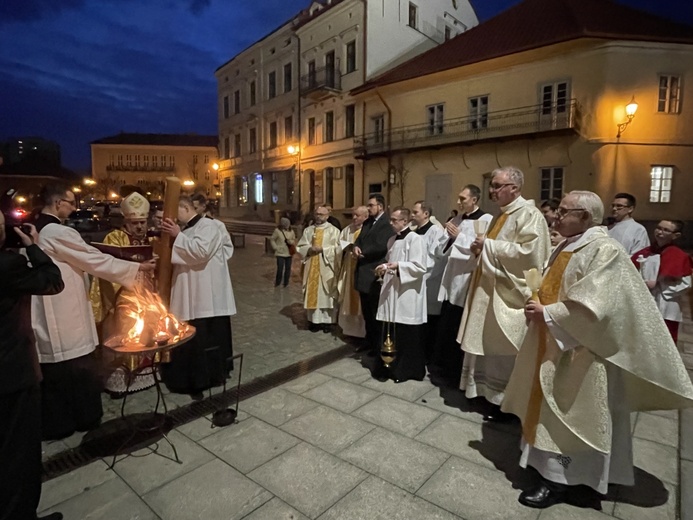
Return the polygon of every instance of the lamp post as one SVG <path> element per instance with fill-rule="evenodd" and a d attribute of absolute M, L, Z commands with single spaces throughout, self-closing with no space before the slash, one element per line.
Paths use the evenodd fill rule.
<path fill-rule="evenodd" d="M 293 156 L 296 156 L 297 165 L 298 191 L 298 207 L 299 219 L 301 216 L 302 201 L 301 199 L 302 187 L 301 164 L 301 151 L 300 146 L 296 145 L 289 145 L 287 149 L 288 153 Z"/>
<path fill-rule="evenodd" d="M 618 130 L 617 135 L 617 139 L 621 137 L 621 135 L 632 121 L 638 108 L 638 105 L 633 96 L 630 102 L 626 105 L 625 109 L 627 120 L 624 122 L 617 125 Z"/>

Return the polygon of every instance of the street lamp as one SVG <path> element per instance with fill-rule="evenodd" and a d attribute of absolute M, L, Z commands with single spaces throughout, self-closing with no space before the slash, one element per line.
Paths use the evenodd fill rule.
<path fill-rule="evenodd" d="M 616 138 L 620 138 L 622 134 L 633 119 L 638 108 L 638 105 L 633 96 L 630 102 L 626 105 L 625 110 L 627 119 L 628 120 L 617 125 L 618 130 Z"/>
<path fill-rule="evenodd" d="M 296 157 L 297 162 L 298 182 L 298 211 L 300 216 L 302 200 L 301 197 L 302 187 L 301 164 L 301 148 L 297 145 L 289 145 L 287 148 L 287 152 L 291 155 Z"/>
<path fill-rule="evenodd" d="M 190 188 L 195 186 L 195 182 L 192 180 L 186 180 L 182 182 L 183 186 Z"/>

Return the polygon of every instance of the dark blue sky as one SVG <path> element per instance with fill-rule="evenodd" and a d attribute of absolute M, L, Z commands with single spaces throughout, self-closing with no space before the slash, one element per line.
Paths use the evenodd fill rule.
<path fill-rule="evenodd" d="M 216 134 L 216 83 L 213 71 L 236 54 L 310 4 L 308 0 L 0 0 L 0 139 L 34 135 L 57 141 L 61 145 L 64 166 L 74 169 L 84 169 L 90 166 L 90 141 L 120 132 L 186 133 Z M 689 0 L 620 0 L 620 2 L 693 25 L 693 2 Z M 486 20 L 520 0 L 472 0 L 481 21 Z"/>

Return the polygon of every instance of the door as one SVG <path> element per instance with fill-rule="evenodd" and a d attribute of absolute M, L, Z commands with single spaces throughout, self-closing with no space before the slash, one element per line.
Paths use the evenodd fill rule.
<path fill-rule="evenodd" d="M 426 176 L 426 182 L 425 199 L 428 204 L 432 206 L 433 212 L 441 223 L 444 223 L 448 215 L 452 209 L 456 208 L 456 203 L 451 198 L 453 191 L 451 174 L 437 174 Z"/>
<path fill-rule="evenodd" d="M 329 51 L 325 56 L 325 74 L 326 86 L 329 88 L 335 88 L 335 51 Z"/>
<path fill-rule="evenodd" d="M 542 131 L 566 128 L 569 118 L 570 92 L 570 86 L 568 82 L 558 82 L 542 85 L 540 93 L 541 98 L 540 103 L 540 130 Z"/>

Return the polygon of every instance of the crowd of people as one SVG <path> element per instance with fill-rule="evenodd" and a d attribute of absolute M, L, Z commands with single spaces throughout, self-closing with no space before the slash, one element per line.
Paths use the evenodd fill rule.
<path fill-rule="evenodd" d="M 634 485 L 629 412 L 680 408 L 693 405 L 693 389 L 674 341 L 682 316 L 679 298 L 691 288 L 691 258 L 674 244 L 684 225 L 678 220 L 661 220 L 654 232 L 655 243 L 651 246 L 645 228 L 631 217 L 637 202 L 630 193 L 616 193 L 611 206 L 612 216 L 606 227 L 603 201 L 593 192 L 577 191 L 537 204 L 521 196 L 525 177 L 519 169 L 508 167 L 493 171 L 488 194 L 501 210 L 495 218 L 479 209 L 481 190 L 476 185 L 464 185 L 458 196 L 458 209 L 443 226 L 435 220 L 430 204 L 423 200 L 387 211 L 381 194 L 371 195 L 366 206 L 353 209 L 353 223 L 341 232 L 327 221 L 331 209 L 323 205 L 316 207 L 313 224 L 307 227 L 297 245 L 303 264 L 303 303 L 312 330 L 330 331 L 337 322 L 345 335 L 364 338 L 364 363 L 378 381 L 422 380 L 428 375 L 435 384 L 462 390 L 466 399 L 482 398 L 485 421 L 520 421 L 522 426 L 521 466 L 536 468 L 539 478 L 536 487 L 522 492 L 518 500 L 528 507 L 543 508 L 563 501 L 578 484 L 605 494 L 609 483 Z"/>

